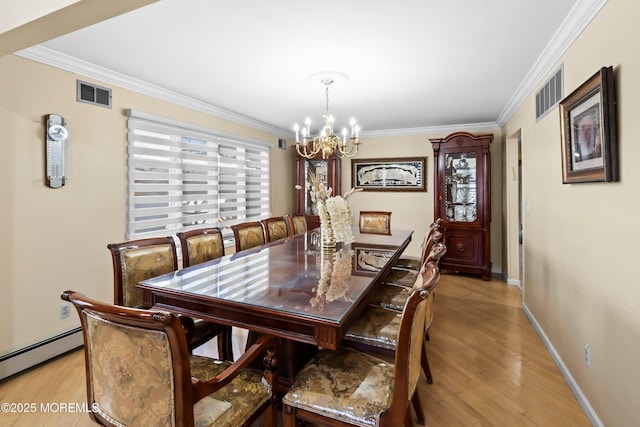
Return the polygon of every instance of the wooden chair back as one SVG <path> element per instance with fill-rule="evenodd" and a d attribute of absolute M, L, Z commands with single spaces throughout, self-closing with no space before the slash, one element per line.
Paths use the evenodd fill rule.
<path fill-rule="evenodd" d="M 262 224 L 258 221 L 247 222 L 231 226 L 234 235 L 236 252 L 248 249 L 265 244 L 265 236 Z"/>
<path fill-rule="evenodd" d="M 391 231 L 390 222 L 391 212 L 377 211 L 360 211 L 359 220 L 359 225 L 360 233 L 375 234 L 381 234 L 390 235 Z"/>
<path fill-rule="evenodd" d="M 267 243 L 283 239 L 289 236 L 289 228 L 286 221 L 285 217 L 272 217 L 260 221 L 263 227 L 265 236 L 265 240 Z"/>
<path fill-rule="evenodd" d="M 219 258 L 225 255 L 224 243 L 221 229 L 216 226 L 211 228 L 204 228 L 175 233 L 181 243 L 183 267 L 199 264 L 214 259 Z"/>
<path fill-rule="evenodd" d="M 207 418 L 221 409 L 216 407 L 228 403 L 212 399 L 204 400 L 193 409 L 198 401 L 226 386 L 249 362 L 243 358 L 224 371 L 224 376 L 217 373 L 203 381 L 191 369 L 191 360 L 198 361 L 198 371 L 208 372 L 209 366 L 214 367 L 211 372 L 215 372 L 216 360 L 196 356 L 190 358 L 185 331 L 193 327 L 191 318 L 185 317 L 180 318 L 167 312 L 128 308 L 101 303 L 75 291 L 66 291 L 60 296 L 63 300 L 71 302 L 77 309 L 83 329 L 88 403 L 90 417 L 97 423 L 108 426 L 133 425 L 194 426 L 196 418 Z M 275 338 L 263 337 L 263 341 L 251 349 L 249 360 L 262 356 L 267 346 L 277 345 Z M 263 380 L 270 384 L 268 390 L 273 390 L 275 377 L 271 369 L 275 364 L 273 351 L 267 351 L 267 370 Z M 270 398 L 255 411 L 262 412 L 269 410 L 275 412 Z M 266 425 L 275 425 L 275 416 L 271 413 Z M 251 417 L 254 422 L 259 414 Z"/>
<path fill-rule="evenodd" d="M 176 246 L 173 237 L 159 237 L 128 241 L 121 243 L 112 243 L 107 246 L 111 253 L 112 257 L 114 284 L 114 304 L 121 306 L 139 308 L 145 308 L 142 290 L 136 286 L 141 281 L 177 270 L 178 266 Z"/>
<path fill-rule="evenodd" d="M 409 407 L 416 392 L 417 386 L 421 375 L 425 325 L 428 298 L 438 284 L 440 276 L 436 265 L 421 270 L 422 285 L 414 289 L 408 299 L 402 313 L 395 352 L 395 383 L 391 406 L 387 413 L 381 416 L 379 426 L 384 427 L 400 426 L 405 422 L 405 418 L 410 412 Z"/>

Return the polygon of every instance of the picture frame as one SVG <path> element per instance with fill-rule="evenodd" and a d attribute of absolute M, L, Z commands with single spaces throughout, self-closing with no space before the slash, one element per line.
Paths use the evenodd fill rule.
<path fill-rule="evenodd" d="M 396 248 L 377 245 L 365 244 L 357 244 L 353 243 L 351 247 L 354 251 L 352 275 L 369 276 L 374 276 L 378 274 L 382 266 L 395 254 Z"/>
<path fill-rule="evenodd" d="M 559 105 L 561 126 L 562 164 L 563 184 L 594 182 L 610 182 L 618 180 L 617 139 L 616 128 L 616 106 L 613 67 L 603 67 L 589 79 L 561 101 Z"/>
<path fill-rule="evenodd" d="M 426 192 L 426 157 L 403 157 L 400 158 L 351 159 L 351 167 L 352 187 L 360 188 L 364 191 L 417 191 Z"/>

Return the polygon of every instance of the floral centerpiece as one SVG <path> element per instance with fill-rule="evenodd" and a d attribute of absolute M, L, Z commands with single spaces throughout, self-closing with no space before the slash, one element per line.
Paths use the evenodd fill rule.
<path fill-rule="evenodd" d="M 314 288 L 315 294 L 310 300 L 310 305 L 306 307 L 306 311 L 314 308 L 321 312 L 324 308 L 325 303 L 330 303 L 342 298 L 349 300 L 347 293 L 351 285 L 352 262 L 354 251 L 343 248 L 339 251 L 334 253 L 327 253 L 323 252 L 321 256 L 321 276 L 318 282 L 317 288 Z"/>
<path fill-rule="evenodd" d="M 326 188 L 326 185 L 318 180 L 314 173 L 309 172 L 309 181 L 305 190 L 309 191 L 312 202 L 316 204 L 320 221 L 322 249 L 331 249 L 335 248 L 337 242 L 351 243 L 354 239 L 351 227 L 352 210 L 346 200 L 353 194 L 362 190 L 362 189 L 351 188 L 344 196 L 332 196 L 332 188 Z M 302 186 L 296 185 L 296 189 L 302 190 Z"/>

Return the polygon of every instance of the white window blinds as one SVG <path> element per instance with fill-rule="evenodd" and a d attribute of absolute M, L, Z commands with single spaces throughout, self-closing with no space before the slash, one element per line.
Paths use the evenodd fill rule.
<path fill-rule="evenodd" d="M 172 234 L 178 231 L 209 226 L 223 226 L 268 216 L 270 211 L 269 177 L 270 159 L 269 144 L 228 135 L 218 131 L 171 120 L 135 110 L 127 110 L 128 122 L 128 201 L 127 240 Z"/>

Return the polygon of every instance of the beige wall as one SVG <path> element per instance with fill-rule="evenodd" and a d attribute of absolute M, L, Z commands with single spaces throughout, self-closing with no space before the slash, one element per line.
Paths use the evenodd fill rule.
<path fill-rule="evenodd" d="M 406 157 L 419 156 L 427 156 L 427 192 L 364 192 L 358 193 L 349 199 L 354 213 L 352 225 L 357 225 L 359 210 L 379 210 L 392 212 L 391 221 L 392 228 L 410 229 L 414 231 L 413 239 L 405 253 L 412 256 L 420 256 L 420 244 L 430 224 L 434 219 L 434 163 L 433 152 L 429 138 L 444 138 L 447 134 L 428 134 L 364 138 L 356 158 Z M 501 212 L 502 196 L 501 192 L 502 144 L 499 131 L 495 131 L 494 141 L 491 145 L 491 163 L 492 167 L 491 180 L 492 219 L 491 228 L 491 259 L 493 263 L 492 269 L 498 272 L 502 271 L 502 217 Z M 351 187 L 351 161 L 345 158 L 342 162 L 342 173 L 343 193 Z M 470 128 L 464 130 L 473 133 L 492 133 Z"/>
<path fill-rule="evenodd" d="M 640 290 L 638 284 L 638 243 L 640 239 L 640 226 L 638 222 L 640 171 L 637 164 L 640 154 L 638 139 L 640 132 L 640 57 L 638 49 L 640 30 L 635 18 L 640 14 L 640 1 L 610 0 L 563 56 L 566 96 L 602 67 L 612 65 L 615 73 L 617 104 L 620 182 L 562 185 L 559 113 L 555 111 L 536 124 L 534 117 L 534 99 L 530 95 L 502 130 L 504 135 L 511 136 L 521 131 L 523 139 L 523 199 L 531 205 L 524 217 L 525 262 L 524 299 L 527 306 L 603 423 L 608 426 L 629 426 L 638 424 L 640 369 Z M 583 342 L 591 346 L 591 368 L 586 367 L 583 357 Z"/>
<path fill-rule="evenodd" d="M 59 320 L 60 292 L 67 289 L 81 290 L 93 297 L 108 301 L 112 299 L 112 269 L 107 244 L 124 240 L 126 209 L 126 120 L 123 109 L 131 108 L 271 143 L 272 174 L 271 187 L 277 189 L 294 187 L 291 150 L 278 150 L 276 136 L 113 86 L 113 104 L 112 110 L 75 102 L 75 87 L 77 75 L 12 55 L 0 57 L 0 124 L 3 168 L 1 168 L 0 209 L 0 266 L 3 295 L 0 314 L 0 355 L 67 331 L 79 325 L 76 314 L 65 320 Z M 50 189 L 44 185 L 44 116 L 50 113 L 60 114 L 72 124 L 72 179 L 61 189 Z M 295 210 L 289 192 L 273 191 L 272 196 L 272 212 L 281 215 Z"/>

